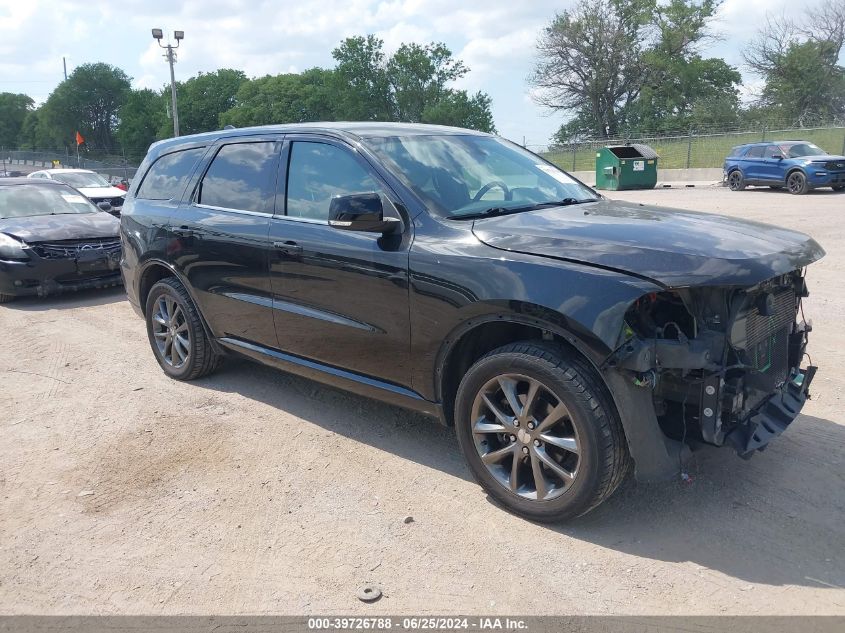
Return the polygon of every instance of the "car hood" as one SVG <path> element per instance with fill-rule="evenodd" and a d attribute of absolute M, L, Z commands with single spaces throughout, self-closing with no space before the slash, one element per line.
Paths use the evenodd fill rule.
<path fill-rule="evenodd" d="M 577 262 L 627 273 L 653 281 L 665 287 L 678 287 L 702 285 L 750 285 L 804 266 L 821 258 L 825 253 L 820 245 L 804 234 L 770 225 L 704 213 L 603 200 L 593 203 L 551 208 L 476 220 L 472 231 L 482 242 L 499 249 Z"/>
<path fill-rule="evenodd" d="M 27 217 L 0 219 L 0 232 L 17 238 L 26 242 L 54 241 L 92 238 L 117 237 L 119 233 L 120 221 L 113 216 L 104 212 L 95 212 L 91 213 L 31 216 Z"/>
<path fill-rule="evenodd" d="M 125 196 L 127 192 L 118 188 L 113 186 L 107 187 L 85 187 L 77 188 L 78 191 L 90 199 L 108 199 L 116 197 L 121 197 Z"/>
<path fill-rule="evenodd" d="M 802 160 L 812 162 L 830 162 L 828 161 L 836 162 L 845 161 L 845 156 L 827 155 L 816 155 L 814 156 L 804 156 L 795 160 Z"/>

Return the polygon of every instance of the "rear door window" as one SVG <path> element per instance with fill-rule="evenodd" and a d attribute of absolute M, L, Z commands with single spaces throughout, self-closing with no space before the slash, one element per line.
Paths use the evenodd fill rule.
<path fill-rule="evenodd" d="M 168 200 L 181 197 L 189 177 L 195 166 L 205 152 L 207 148 L 201 147 L 176 152 L 162 156 L 150 167 L 136 195 L 137 198 L 153 200 Z"/>
<path fill-rule="evenodd" d="M 762 158 L 764 153 L 764 147 L 760 146 L 756 146 L 749 149 L 747 153 L 745 154 L 745 158 Z"/>
<path fill-rule="evenodd" d="M 270 140 L 265 142 L 237 143 L 223 145 L 214 157 L 199 186 L 197 196 L 197 203 L 206 206 L 263 213 L 272 213 L 279 151 L 279 144 Z"/>

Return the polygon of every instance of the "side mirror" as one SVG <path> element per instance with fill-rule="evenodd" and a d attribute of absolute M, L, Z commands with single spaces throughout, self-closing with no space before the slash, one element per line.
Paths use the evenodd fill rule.
<path fill-rule="evenodd" d="M 332 227 L 343 230 L 371 232 L 378 233 L 391 233 L 401 228 L 401 221 L 397 218 L 385 218 L 383 205 L 380 194 L 374 193 L 357 193 L 333 197 L 330 203 L 328 224 Z"/>
<path fill-rule="evenodd" d="M 99 201 L 96 206 L 101 210 L 105 212 L 111 212 L 112 210 L 112 206 L 109 202 L 105 201 Z"/>
<path fill-rule="evenodd" d="M 783 156 L 780 154 L 774 154 L 770 157 L 773 159 L 779 160 L 783 160 Z"/>

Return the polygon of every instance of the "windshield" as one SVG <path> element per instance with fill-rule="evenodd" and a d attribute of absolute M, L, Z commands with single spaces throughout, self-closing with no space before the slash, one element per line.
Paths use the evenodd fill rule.
<path fill-rule="evenodd" d="M 76 188 L 101 188 L 110 186 L 106 180 L 98 174 L 91 172 L 67 172 L 63 173 L 56 173 L 52 174 L 52 178 Z"/>
<path fill-rule="evenodd" d="M 82 195 L 71 189 L 63 186 L 26 184 L 20 185 L 0 186 L 0 219 L 47 215 L 55 215 L 89 213 L 95 213 L 99 211 L 95 206 Z"/>
<path fill-rule="evenodd" d="M 394 167 L 397 174 L 427 205 L 442 215 L 457 218 L 474 215 L 490 211 L 526 210 L 559 202 L 571 203 L 597 200 L 596 194 L 559 169 L 517 146 L 496 137 L 468 135 L 406 136 L 367 138 L 367 144 L 380 158 Z"/>
<path fill-rule="evenodd" d="M 786 156 L 790 158 L 795 158 L 807 156 L 826 155 L 827 153 L 817 146 L 811 143 L 797 143 L 799 144 L 788 145 L 782 147 Z"/>

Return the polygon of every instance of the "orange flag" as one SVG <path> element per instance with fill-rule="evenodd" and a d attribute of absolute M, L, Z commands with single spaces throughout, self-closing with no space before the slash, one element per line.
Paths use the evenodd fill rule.
<path fill-rule="evenodd" d="M 78 146 L 84 143 L 85 141 L 84 137 L 77 131 L 76 132 L 76 142 L 77 146 Z"/>

